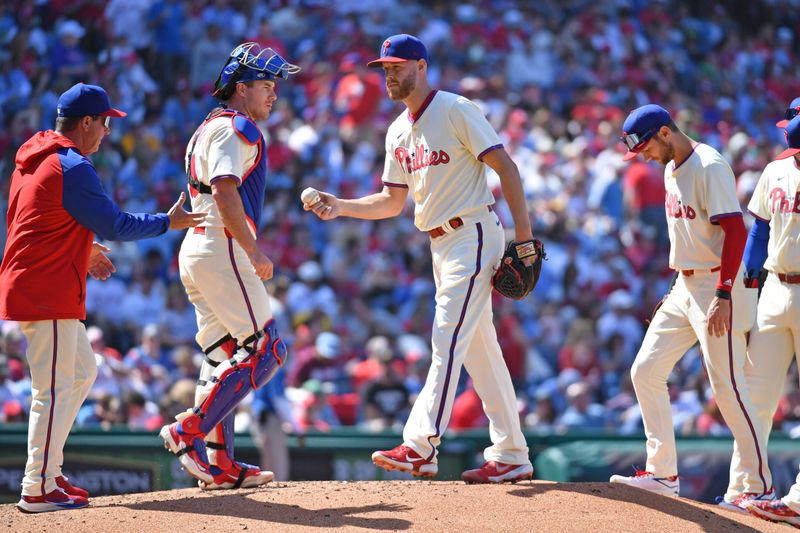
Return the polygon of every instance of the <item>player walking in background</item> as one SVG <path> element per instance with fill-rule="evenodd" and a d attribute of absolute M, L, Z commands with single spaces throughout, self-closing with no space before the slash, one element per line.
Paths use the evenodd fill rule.
<path fill-rule="evenodd" d="M 415 205 L 415 226 L 430 234 L 436 289 L 436 308 L 432 339 L 432 362 L 425 384 L 414 405 L 404 429 L 403 443 L 392 450 L 374 452 L 373 462 L 384 469 L 406 471 L 423 478 L 437 475 L 437 449 L 450 417 L 461 366 L 465 366 L 483 403 L 490 425 L 491 446 L 484 451 L 485 465 L 461 475 L 466 482 L 494 483 L 532 478 L 533 471 L 520 425 L 513 386 L 500 349 L 492 321 L 490 278 L 504 251 L 504 231 L 490 205 L 495 201 L 487 185 L 487 165 L 497 172 L 515 224 L 516 241 L 531 241 L 532 233 L 518 170 L 480 109 L 471 101 L 458 95 L 431 89 L 427 77 L 428 55 L 425 45 L 418 38 L 402 33 L 388 38 L 382 44 L 380 57 L 368 65 L 383 67 L 389 98 L 405 103 L 407 109 L 390 126 L 386 135 L 386 152 L 382 192 L 357 199 L 340 199 L 328 193 L 320 193 L 320 200 L 304 206 L 326 221 L 343 215 L 367 220 L 397 216 L 402 210 L 410 189 Z"/>
<path fill-rule="evenodd" d="M 788 370 L 793 358 L 800 357 L 800 245 L 800 172 L 797 165 L 800 161 L 800 121 L 794 105 L 800 103 L 797 98 L 787 111 L 787 116 L 793 111 L 795 116 L 786 124 L 785 133 L 789 147 L 764 169 L 747 208 L 756 220 L 750 232 L 744 254 L 744 263 L 748 278 L 755 287 L 763 266 L 768 272 L 759 300 L 756 324 L 750 335 L 745 373 L 757 415 L 761 421 L 764 433 L 763 441 L 767 442 Z M 736 504 L 752 513 L 769 519 L 789 522 L 800 528 L 800 474 L 797 482 L 783 500 L 759 501 L 746 495 Z"/>
<path fill-rule="evenodd" d="M 752 327 L 755 317 L 757 291 L 745 287 L 741 262 L 746 239 L 746 231 L 735 192 L 735 180 L 732 170 L 719 153 L 709 146 L 692 140 L 679 130 L 665 109 L 651 103 L 636 109 L 625 119 L 622 138 L 629 150 L 624 159 L 629 160 L 640 154 L 665 166 L 666 210 L 670 242 L 670 267 L 677 271 L 674 284 L 653 317 L 630 373 L 642 414 L 647 442 L 647 466 L 633 476 L 614 475 L 609 480 L 671 496 L 679 496 L 677 454 L 666 379 L 678 361 L 693 344 L 699 341 L 704 363 L 717 404 L 736 441 L 734 461 L 741 464 L 743 492 L 760 495 L 770 492 L 772 485 L 762 428 L 744 379 L 745 335 Z M 731 479 L 725 498 L 732 502 L 742 496 L 737 479 Z"/>
<path fill-rule="evenodd" d="M 132 240 L 156 236 L 169 230 L 195 226 L 205 218 L 203 213 L 189 214 L 180 207 L 186 198 L 183 193 L 168 214 L 151 215 L 122 212 L 105 193 L 94 167 L 87 157 L 97 151 L 104 137 L 109 134 L 111 117 L 125 117 L 126 113 L 112 108 L 106 91 L 99 86 L 77 84 L 62 94 L 58 101 L 55 129 L 37 133 L 22 145 L 16 155 L 16 167 L 11 177 L 8 216 L 8 238 L 0 271 L 0 319 L 18 321 L 28 343 L 26 354 L 32 381 L 32 398 L 28 436 L 28 455 L 18 508 L 26 512 L 42 512 L 88 506 L 88 492 L 71 485 L 61 471 L 64 444 L 81 405 L 88 395 L 97 374 L 95 357 L 81 320 L 85 320 L 86 277 L 89 272 L 97 279 L 107 279 L 115 269 L 104 253 L 110 249 L 93 242 L 93 232 L 108 240 Z"/>
<path fill-rule="evenodd" d="M 222 103 L 207 116 L 189 141 L 186 156 L 186 169 L 193 210 L 209 212 L 206 222 L 186 234 L 179 255 L 180 275 L 190 301 L 195 305 L 198 328 L 196 339 L 206 356 L 201 368 L 194 408 L 177 416 L 177 422 L 163 427 L 160 433 L 168 449 L 177 454 L 188 473 L 197 478 L 202 489 L 221 489 L 259 486 L 272 480 L 274 473 L 234 460 L 234 409 L 250 391 L 266 384 L 286 361 L 286 348 L 277 331 L 263 280 L 272 278 L 273 264 L 257 247 L 256 234 L 264 202 L 267 173 L 266 142 L 256 122 L 267 118 L 276 99 L 276 82 L 300 71 L 270 48 L 262 49 L 255 43 L 243 43 L 232 51 L 216 82 L 213 95 Z"/>

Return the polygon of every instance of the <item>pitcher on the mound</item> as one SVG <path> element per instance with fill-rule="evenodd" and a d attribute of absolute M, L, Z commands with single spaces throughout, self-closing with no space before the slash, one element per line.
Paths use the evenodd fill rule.
<path fill-rule="evenodd" d="M 727 497 L 739 497 L 742 491 L 758 494 L 770 491 L 772 485 L 761 424 L 753 406 L 744 378 L 746 336 L 755 321 L 757 290 L 745 287 L 741 262 L 747 234 L 735 190 L 735 178 L 730 167 L 715 149 L 691 139 L 678 129 L 665 109 L 651 103 L 636 109 L 625 119 L 622 139 L 629 150 L 625 160 L 641 155 L 665 165 L 666 211 L 670 242 L 670 266 L 676 273 L 672 288 L 654 315 L 630 373 L 642 413 L 647 443 L 647 467 L 633 476 L 614 475 L 609 480 L 672 496 L 679 496 L 677 454 L 666 379 L 678 361 L 690 347 L 699 341 L 704 363 L 717 404 L 736 441 L 736 451 L 743 476 L 742 480 L 731 479 Z"/>
<path fill-rule="evenodd" d="M 392 450 L 378 451 L 372 455 L 373 462 L 382 469 L 407 471 L 420 478 L 437 475 L 437 448 L 449 421 L 461 367 L 465 366 L 472 378 L 490 422 L 490 435 L 493 445 L 484 451 L 485 465 L 461 474 L 467 483 L 497 483 L 531 478 L 533 471 L 518 416 L 514 389 L 493 328 L 491 302 L 491 277 L 504 252 L 504 231 L 491 207 L 494 201 L 487 184 L 487 165 L 497 172 L 515 224 L 516 241 L 532 240 L 532 233 L 518 171 L 480 109 L 472 101 L 455 94 L 431 89 L 427 77 L 428 55 L 423 42 L 412 36 L 403 34 L 390 37 L 382 43 L 380 58 L 369 64 L 383 67 L 389 98 L 403 102 L 407 108 L 389 127 L 386 137 L 386 152 L 382 191 L 359 199 L 340 199 L 322 191 L 320 201 L 304 206 L 325 220 L 341 216 L 380 220 L 400 214 L 410 189 L 415 205 L 415 226 L 430 234 L 436 292 L 436 308 L 432 339 L 432 363 L 424 386 L 413 407 L 403 433 L 403 443 Z"/>

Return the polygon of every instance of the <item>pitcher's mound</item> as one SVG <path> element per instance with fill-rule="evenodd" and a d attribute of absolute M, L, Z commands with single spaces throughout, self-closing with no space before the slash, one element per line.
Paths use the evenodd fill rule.
<path fill-rule="evenodd" d="M 624 486 L 601 483 L 557 483 L 541 481 L 511 485 L 468 485 L 458 482 L 417 481 L 378 481 L 374 482 L 273 482 L 261 488 L 208 492 L 192 489 L 92 498 L 90 508 L 33 515 L 19 513 L 13 505 L 0 505 L 0 526 L 13 532 L 84 531 L 139 533 L 190 531 L 318 531 L 322 528 L 335 528 L 350 531 L 528 531 L 561 533 L 576 532 L 706 532 L 729 531 L 743 532 L 766 531 L 788 533 L 791 529 L 747 515 L 690 500 L 667 498 Z"/>

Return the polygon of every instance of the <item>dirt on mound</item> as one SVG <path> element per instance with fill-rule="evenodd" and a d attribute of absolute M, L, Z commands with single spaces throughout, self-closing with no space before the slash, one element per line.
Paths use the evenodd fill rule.
<path fill-rule="evenodd" d="M 14 532 L 71 531 L 111 532 L 238 531 L 317 531 L 321 528 L 346 530 L 455 531 L 620 532 L 716 532 L 720 531 L 789 533 L 790 528 L 760 520 L 747 514 L 729 511 L 691 500 L 667 498 L 625 486 L 602 483 L 557 483 L 541 481 L 511 485 L 468 485 L 458 482 L 412 481 L 378 481 L 374 482 L 277 482 L 261 488 L 211 492 L 189 489 L 92 498 L 90 508 L 33 515 L 20 513 L 13 505 L 0 505 L 0 526 Z"/>

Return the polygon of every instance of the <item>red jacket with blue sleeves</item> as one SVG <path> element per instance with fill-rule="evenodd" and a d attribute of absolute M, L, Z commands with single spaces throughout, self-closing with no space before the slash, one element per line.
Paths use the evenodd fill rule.
<path fill-rule="evenodd" d="M 169 226 L 169 217 L 165 215 L 133 214 L 121 211 L 104 191 L 92 164 L 70 140 L 52 131 L 38 132 L 20 148 L 16 156 L 16 167 L 11 178 L 7 219 L 8 233 L 4 256 L 0 268 L 0 319 L 27 321 L 66 319 L 86 319 L 85 299 L 88 264 L 94 232 L 104 239 L 123 241 L 156 236 L 166 232 Z"/>

